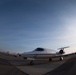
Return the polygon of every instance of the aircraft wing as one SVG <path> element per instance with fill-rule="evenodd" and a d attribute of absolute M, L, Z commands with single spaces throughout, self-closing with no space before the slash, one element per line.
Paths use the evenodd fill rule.
<path fill-rule="evenodd" d="M 60 54 L 53 57 L 57 58 L 55 57 L 61 57 L 59 56 L 64 57 L 72 55 L 75 55 L 75 51 L 74 53 L 62 54 Z"/>

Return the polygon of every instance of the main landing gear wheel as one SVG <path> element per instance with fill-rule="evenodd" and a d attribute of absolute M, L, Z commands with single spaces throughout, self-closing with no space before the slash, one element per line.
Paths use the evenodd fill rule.
<path fill-rule="evenodd" d="M 63 59 L 63 57 L 60 57 L 60 61 L 64 60 Z"/>
<path fill-rule="evenodd" d="M 34 62 L 33 59 L 30 63 L 30 65 L 34 65 Z"/>
<path fill-rule="evenodd" d="M 23 59 L 27 59 L 27 57 L 23 57 Z"/>
<path fill-rule="evenodd" d="M 52 58 L 49 58 L 49 61 L 52 61 Z"/>

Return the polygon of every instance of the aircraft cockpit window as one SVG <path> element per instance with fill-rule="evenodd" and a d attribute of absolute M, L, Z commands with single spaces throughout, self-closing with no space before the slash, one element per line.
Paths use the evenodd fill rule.
<path fill-rule="evenodd" d="M 35 49 L 35 51 L 44 51 L 44 49 L 42 48 L 39 48 Z"/>

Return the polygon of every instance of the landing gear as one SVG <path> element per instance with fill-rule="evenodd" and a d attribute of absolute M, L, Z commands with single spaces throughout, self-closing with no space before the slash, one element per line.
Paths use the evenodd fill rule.
<path fill-rule="evenodd" d="M 34 65 L 34 62 L 33 59 L 30 63 L 30 65 Z"/>
<path fill-rule="evenodd" d="M 27 59 L 27 57 L 23 57 L 23 59 Z"/>
<path fill-rule="evenodd" d="M 52 58 L 49 58 L 49 61 L 52 61 Z"/>
<path fill-rule="evenodd" d="M 64 60 L 63 59 L 63 57 L 60 57 L 60 61 Z"/>

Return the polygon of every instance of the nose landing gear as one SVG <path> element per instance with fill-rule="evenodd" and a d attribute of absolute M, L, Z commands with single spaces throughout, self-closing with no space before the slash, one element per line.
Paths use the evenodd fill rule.
<path fill-rule="evenodd" d="M 30 65 L 34 65 L 34 61 L 32 61 L 34 60 L 30 61 Z"/>

